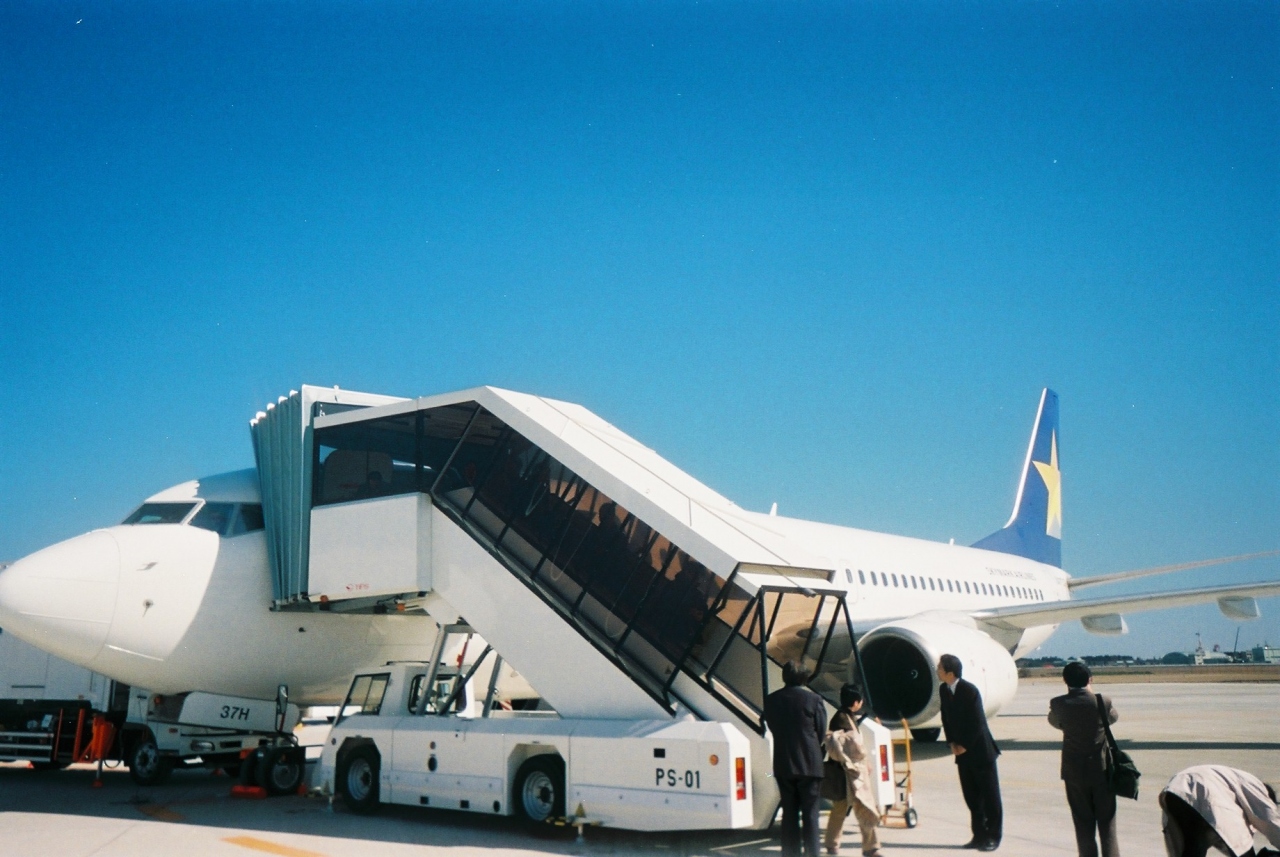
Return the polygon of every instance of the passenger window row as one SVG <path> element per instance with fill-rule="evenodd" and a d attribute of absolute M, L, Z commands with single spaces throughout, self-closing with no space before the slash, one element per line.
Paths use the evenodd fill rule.
<path fill-rule="evenodd" d="M 955 594 L 973 594 L 992 595 L 1036 601 L 1046 601 L 1042 589 L 1003 584 L 993 584 L 932 577 L 859 570 L 858 575 L 860 582 L 877 586 L 947 592 Z M 847 569 L 846 574 L 852 583 L 852 576 Z"/>

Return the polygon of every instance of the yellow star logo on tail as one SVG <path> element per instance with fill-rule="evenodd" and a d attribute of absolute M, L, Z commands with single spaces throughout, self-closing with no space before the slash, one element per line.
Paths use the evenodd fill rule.
<path fill-rule="evenodd" d="M 1057 459 L 1056 432 L 1051 435 L 1051 454 L 1049 463 L 1037 461 L 1033 462 L 1043 481 L 1048 492 L 1046 531 L 1047 535 L 1061 539 L 1062 514 L 1061 501 L 1061 475 Z"/>

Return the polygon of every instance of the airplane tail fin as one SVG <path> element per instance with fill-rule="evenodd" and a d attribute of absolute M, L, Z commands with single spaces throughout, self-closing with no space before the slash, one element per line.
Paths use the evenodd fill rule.
<path fill-rule="evenodd" d="M 1058 453 L 1058 395 L 1046 387 L 1042 393 L 1023 468 L 1012 515 L 1003 528 L 975 543 L 973 547 L 1013 554 L 1061 568 L 1061 529 L 1062 525 L 1061 482 Z"/>

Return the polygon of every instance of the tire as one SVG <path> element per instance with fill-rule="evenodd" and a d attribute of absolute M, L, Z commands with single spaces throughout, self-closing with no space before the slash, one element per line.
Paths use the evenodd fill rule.
<path fill-rule="evenodd" d="M 356 747 L 346 754 L 336 771 L 336 788 L 349 810 L 357 814 L 371 814 L 377 811 L 380 805 L 379 794 L 380 758 L 375 748 L 369 744 Z"/>
<path fill-rule="evenodd" d="M 302 782 L 304 774 L 305 758 L 298 748 L 290 746 L 273 747 L 260 755 L 257 771 L 257 780 L 265 789 L 269 795 L 278 796 L 296 794 Z"/>
<path fill-rule="evenodd" d="M 254 750 L 240 761 L 237 774 L 238 782 L 241 786 L 251 787 L 259 785 L 258 769 L 265 751 L 260 747 Z"/>
<path fill-rule="evenodd" d="M 933 728 L 911 729 L 912 738 L 916 741 L 922 743 L 932 743 L 937 741 L 941 734 L 941 728 Z"/>
<path fill-rule="evenodd" d="M 904 819 L 905 823 L 908 828 L 915 828 L 919 822 L 917 811 L 913 808 L 908 808 L 904 814 Z"/>
<path fill-rule="evenodd" d="M 140 786 L 152 786 L 160 784 L 167 780 L 172 769 L 172 760 L 162 755 L 152 734 L 148 730 L 133 745 L 129 753 L 128 764 L 131 778 Z"/>
<path fill-rule="evenodd" d="M 543 754 L 529 758 L 520 767 L 513 782 L 512 807 L 516 816 L 525 822 L 540 824 L 552 818 L 565 816 L 565 770 L 563 760 L 558 756 Z"/>

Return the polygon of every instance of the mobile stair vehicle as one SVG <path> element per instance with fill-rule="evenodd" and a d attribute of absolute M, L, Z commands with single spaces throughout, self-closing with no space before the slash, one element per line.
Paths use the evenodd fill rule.
<path fill-rule="evenodd" d="M 636 829 L 767 828 L 779 804 L 763 710 L 765 695 L 782 687 L 781 665 L 795 659 L 813 671 L 812 689 L 834 701 L 844 682 L 864 683 L 841 569 L 789 564 L 708 510 L 726 502 L 687 475 L 578 406 L 487 387 L 369 407 L 336 407 L 304 389 L 258 417 L 253 427 L 278 610 L 426 614 L 435 621 L 437 654 L 458 634 L 472 634 L 489 648 L 482 659 L 500 657 L 538 693 L 538 711 L 502 711 L 465 676 L 451 678 L 453 700 L 438 708 L 439 659 L 361 672 L 327 742 L 320 770 L 324 783 L 358 811 L 389 802 L 542 818 L 567 815 Z"/>
<path fill-rule="evenodd" d="M 513 815 L 533 823 L 566 818 L 575 823 L 601 823 L 641 830 L 749 827 L 752 822 L 749 740 L 731 724 L 686 718 L 641 720 L 563 718 L 548 710 L 509 710 L 495 706 L 492 681 L 482 697 L 474 693 L 473 678 L 481 662 L 460 676 L 438 660 L 424 664 L 399 664 L 357 675 L 321 758 L 320 776 L 325 792 L 336 793 L 356 813 L 372 812 L 381 802 L 458 809 L 488 814 Z M 446 627 L 440 639 L 473 633 L 465 624 Z M 483 657 L 499 657 L 489 647 Z"/>

